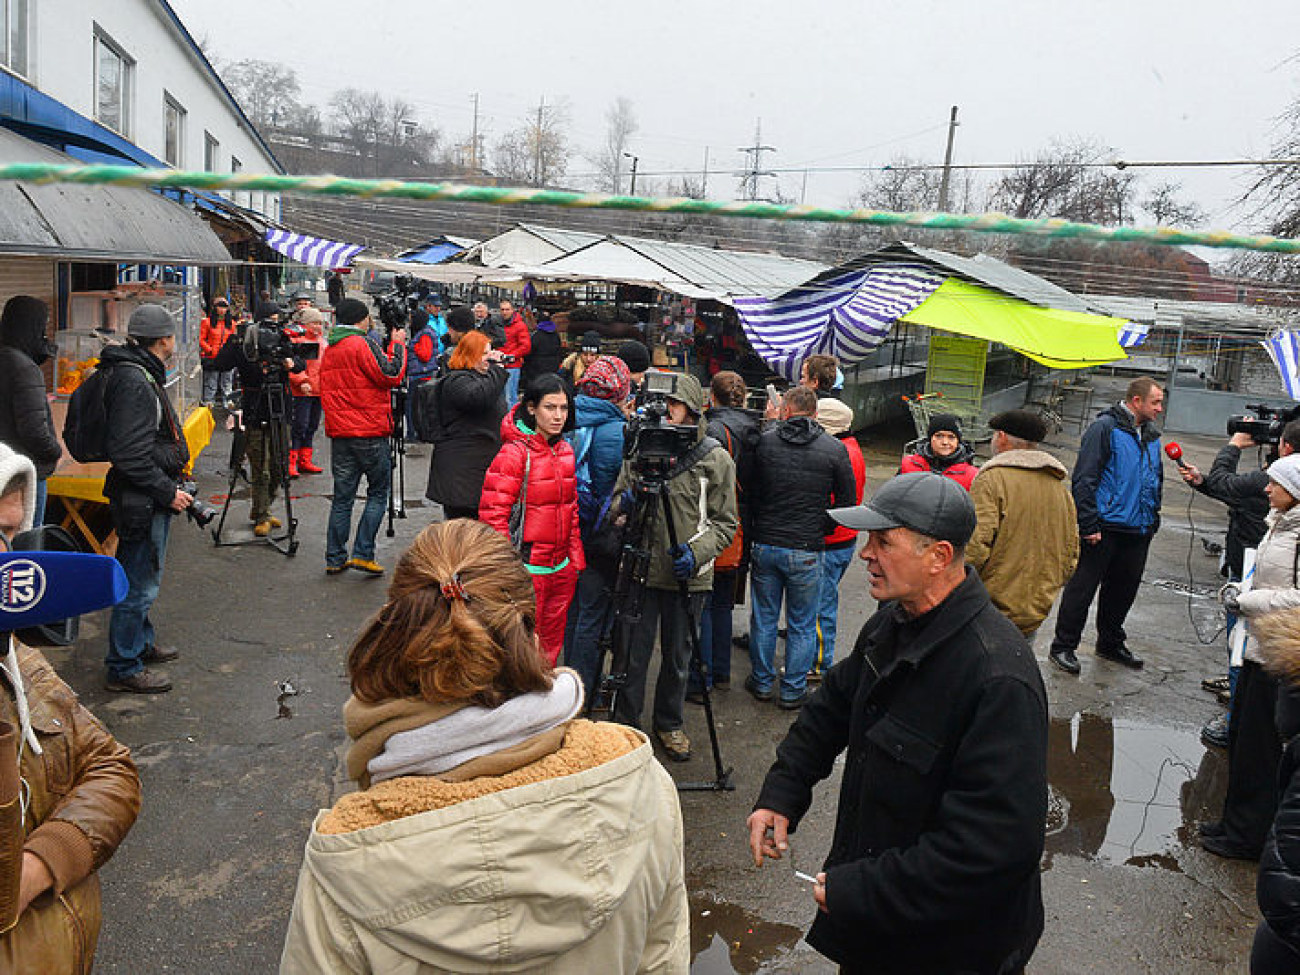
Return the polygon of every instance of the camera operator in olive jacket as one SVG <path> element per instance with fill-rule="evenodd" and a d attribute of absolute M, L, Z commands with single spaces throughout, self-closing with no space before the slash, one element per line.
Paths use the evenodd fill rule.
<path fill-rule="evenodd" d="M 706 434 L 703 391 L 698 380 L 687 374 L 675 374 L 675 390 L 667 398 L 667 423 L 696 426 L 694 447 L 675 462 L 661 496 L 673 520 L 678 545 L 673 546 L 662 508 L 657 505 L 648 523 L 644 544 L 651 552 L 642 619 L 631 635 L 628 683 L 617 699 L 616 720 L 639 728 L 647 673 L 658 626 L 663 657 L 656 688 L 652 719 L 656 737 L 672 760 L 683 761 L 690 759 L 690 743 L 681 726 L 691 656 L 687 627 L 698 628 L 705 600 L 713 588 L 713 561 L 730 543 L 739 525 L 735 486 L 735 466 L 728 452 Z M 624 513 L 639 482 L 635 455 L 625 461 L 613 493 Z M 679 585 L 683 580 L 690 594 L 688 610 L 682 606 Z"/>

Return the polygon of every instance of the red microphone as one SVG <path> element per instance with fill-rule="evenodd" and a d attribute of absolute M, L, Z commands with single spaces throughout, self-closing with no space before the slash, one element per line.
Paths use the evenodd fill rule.
<path fill-rule="evenodd" d="M 1188 465 L 1182 460 L 1183 455 L 1183 451 L 1180 445 L 1176 442 L 1170 442 L 1165 445 L 1164 450 L 1167 456 L 1177 464 L 1181 469 L 1187 469 Z"/>

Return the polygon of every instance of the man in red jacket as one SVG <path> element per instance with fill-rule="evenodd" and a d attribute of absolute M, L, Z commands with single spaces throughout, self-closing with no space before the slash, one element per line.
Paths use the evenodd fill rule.
<path fill-rule="evenodd" d="M 524 360 L 531 350 L 531 338 L 529 328 L 522 315 L 508 299 L 500 302 L 499 308 L 506 335 L 506 339 L 500 350 L 505 355 L 513 357 L 513 361 L 507 360 L 506 365 L 508 376 L 506 392 L 508 406 L 513 407 L 518 400 L 520 373 Z"/>
<path fill-rule="evenodd" d="M 320 392 L 326 432 L 331 441 L 331 463 L 334 480 L 333 500 L 327 530 L 326 573 L 335 575 L 350 567 L 372 576 L 383 575 L 383 569 L 375 560 L 375 540 L 387 504 L 391 481 L 391 467 L 387 441 L 393 426 L 389 391 L 402 383 L 405 376 L 405 329 L 393 329 L 387 352 L 368 336 L 371 320 L 367 306 L 357 299 L 345 298 L 336 307 L 337 325 L 330 331 L 320 370 Z M 362 474 L 367 480 L 367 501 L 358 525 L 350 559 L 346 556 L 353 504 Z"/>

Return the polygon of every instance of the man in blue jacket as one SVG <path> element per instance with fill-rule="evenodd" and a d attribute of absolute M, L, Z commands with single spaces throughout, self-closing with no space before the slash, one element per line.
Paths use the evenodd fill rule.
<path fill-rule="evenodd" d="M 1164 392 L 1154 379 L 1141 376 L 1129 383 L 1124 400 L 1099 416 L 1084 433 L 1071 483 L 1082 543 L 1078 567 L 1063 592 L 1049 659 L 1067 673 L 1078 674 L 1081 670 L 1076 652 L 1093 598 L 1100 587 L 1097 615 L 1096 655 L 1134 669 L 1142 668 L 1144 662 L 1125 646 L 1124 620 L 1136 597 L 1152 537 L 1159 526 L 1162 484 L 1160 434 L 1153 424 L 1163 411 Z"/>

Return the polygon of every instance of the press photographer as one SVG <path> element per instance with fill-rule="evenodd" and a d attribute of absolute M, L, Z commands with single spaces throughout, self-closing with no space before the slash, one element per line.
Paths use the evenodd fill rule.
<path fill-rule="evenodd" d="M 106 441 L 105 452 L 111 465 L 104 488 L 119 541 L 116 556 L 128 576 L 129 589 L 126 598 L 114 607 L 108 628 L 107 677 L 105 685 L 109 691 L 150 694 L 170 691 L 170 680 L 146 666 L 174 659 L 178 652 L 158 645 L 149 612 L 159 592 L 172 516 L 191 507 L 194 497 L 177 485 L 190 457 L 178 417 L 164 390 L 166 368 L 176 351 L 175 321 L 165 307 L 143 303 L 131 315 L 127 325 L 128 343 L 104 349 L 98 366 L 108 374 L 104 396 Z"/>
<path fill-rule="evenodd" d="M 215 369 L 236 369 L 241 385 L 241 422 L 245 432 L 245 454 L 250 466 L 251 500 L 250 516 L 256 537 L 266 537 L 283 523 L 269 511 L 279 485 L 288 479 L 288 441 L 287 388 L 289 373 L 305 370 L 305 355 L 312 347 L 295 345 L 292 334 L 281 322 L 282 309 L 274 303 L 264 302 L 257 305 L 256 320 L 245 329 L 242 338 L 234 337 L 224 345 L 214 361 Z"/>
<path fill-rule="evenodd" d="M 683 762 L 691 758 L 691 743 L 681 728 L 692 644 L 687 627 L 697 629 L 705 601 L 713 587 L 713 561 L 730 543 L 739 525 L 735 491 L 735 466 L 728 452 L 706 435 L 703 391 L 697 379 L 685 374 L 661 373 L 648 382 L 646 406 L 627 429 L 627 455 L 614 490 L 623 509 L 650 504 L 640 542 L 647 554 L 640 619 L 629 635 L 626 683 L 616 699 L 614 720 L 639 728 L 648 669 L 658 630 L 662 656 L 653 705 L 652 723 L 655 735 L 670 759 Z M 684 580 L 690 598 L 681 600 L 680 582 Z M 675 546 L 670 538 L 669 518 L 678 538 Z"/>

